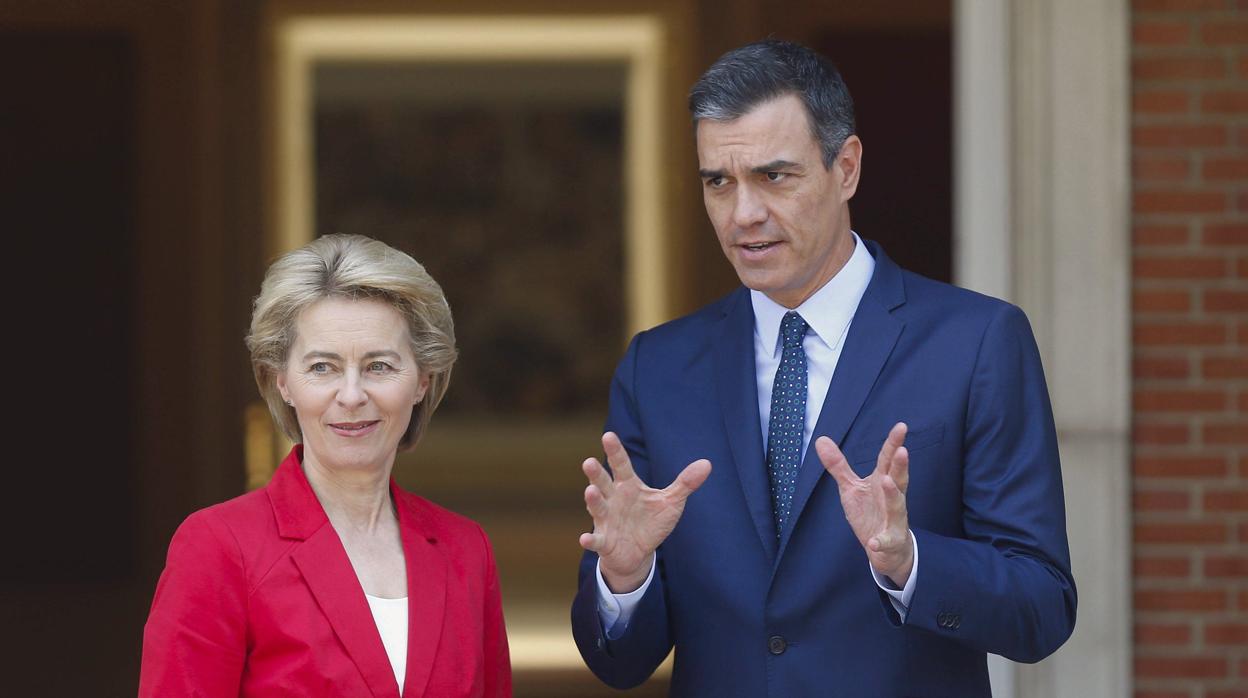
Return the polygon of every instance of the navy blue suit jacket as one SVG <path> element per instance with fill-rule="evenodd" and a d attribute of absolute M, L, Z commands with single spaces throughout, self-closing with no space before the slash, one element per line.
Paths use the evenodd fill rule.
<path fill-rule="evenodd" d="M 607 639 L 597 613 L 596 555 L 585 554 L 572 613 L 574 635 L 585 662 L 602 681 L 620 689 L 643 682 L 675 646 L 672 696 L 958 696 L 990 696 L 985 652 L 1033 663 L 1053 652 L 1073 631 L 1077 597 L 1070 567 L 1058 449 L 1040 358 L 1026 316 L 1010 304 L 905 272 L 869 241 L 877 267 L 854 317 L 799 475 L 791 525 L 777 542 L 770 504 L 756 388 L 752 304 L 744 287 L 693 314 L 635 336 L 612 382 L 607 428 L 618 433 L 639 476 L 653 487 L 666 487 L 690 461 L 707 457 L 714 469 L 703 487 L 692 495 L 677 527 L 658 550 L 656 575 L 622 636 Z M 815 455 L 813 439 L 825 435 L 837 442 L 860 477 L 870 473 L 889 428 L 900 420 L 909 425 L 910 479 L 906 504 L 920 559 L 916 588 L 904 623 L 872 579 L 864 552 L 844 518 L 837 487 Z"/>

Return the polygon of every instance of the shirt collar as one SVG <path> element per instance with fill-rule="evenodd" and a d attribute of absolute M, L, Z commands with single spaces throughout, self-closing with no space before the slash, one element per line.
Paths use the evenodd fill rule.
<path fill-rule="evenodd" d="M 831 349 L 836 348 L 844 338 L 846 330 L 874 272 L 875 262 L 857 234 L 851 231 L 855 244 L 854 250 L 846 264 L 825 284 L 795 309 L 807 323 L 813 333 Z M 762 292 L 751 290 L 750 294 L 754 312 L 756 340 L 760 346 L 770 349 L 773 356 L 780 351 L 780 326 L 784 315 L 789 309 L 773 301 Z"/>

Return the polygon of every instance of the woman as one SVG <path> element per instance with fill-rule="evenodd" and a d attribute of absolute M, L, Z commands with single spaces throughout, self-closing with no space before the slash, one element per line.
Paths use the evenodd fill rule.
<path fill-rule="evenodd" d="M 494 559 L 481 527 L 398 488 L 390 477 L 397 451 L 417 444 L 447 387 L 455 354 L 452 317 L 440 287 L 414 259 L 368 237 L 338 235 L 321 238 L 281 258 L 270 267 L 255 303 L 248 343 L 257 384 L 279 426 L 296 444 L 265 488 L 195 513 L 175 532 L 145 630 L 139 695 L 144 696 L 511 696 L 510 668 Z"/>

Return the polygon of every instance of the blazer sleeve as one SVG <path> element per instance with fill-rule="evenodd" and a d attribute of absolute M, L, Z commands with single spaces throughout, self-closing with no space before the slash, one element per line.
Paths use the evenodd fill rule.
<path fill-rule="evenodd" d="M 483 654 L 484 659 L 485 683 L 484 695 L 490 698 L 512 698 L 512 676 L 507 638 L 502 606 L 500 585 L 491 545 L 483 529 L 481 533 L 485 554 L 485 578 L 483 606 L 485 610 L 484 619 Z"/>
<path fill-rule="evenodd" d="M 210 509 L 192 515 L 179 527 L 170 544 L 166 566 L 159 581 L 144 632 L 139 693 L 140 698 L 155 697 L 238 698 L 246 653 L 246 583 L 241 551 L 232 533 Z"/>
<path fill-rule="evenodd" d="M 649 678 L 672 649 L 663 579 L 663 550 L 661 545 L 656 555 L 656 574 L 634 613 L 626 629 L 618 638 L 607 638 L 598 613 L 598 590 L 596 577 L 597 555 L 587 550 L 582 558 L 578 575 L 578 592 L 572 604 L 572 623 L 574 639 L 586 664 L 601 681 L 614 688 L 625 689 L 637 686 Z M 634 470 L 643 481 L 649 482 L 650 468 L 637 405 L 636 376 L 637 357 L 645 332 L 634 337 L 616 371 L 611 385 L 607 429 L 616 433 L 629 454 Z"/>
<path fill-rule="evenodd" d="M 964 537 L 951 537 L 913 528 L 923 560 L 905 623 L 1022 663 L 1039 661 L 1057 649 L 1073 632 L 1077 600 L 1066 535 L 1064 500 L 1055 428 L 1039 354 L 1027 318 L 1016 307 L 1005 304 L 986 329 L 978 354 L 967 407 L 962 488 Z M 900 622 L 890 603 L 885 610 L 894 623 Z"/>

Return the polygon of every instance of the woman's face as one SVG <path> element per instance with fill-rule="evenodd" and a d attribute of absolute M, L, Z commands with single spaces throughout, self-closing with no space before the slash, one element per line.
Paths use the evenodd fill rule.
<path fill-rule="evenodd" d="M 332 469 L 388 470 L 393 462 L 400 439 L 408 428 L 414 406 L 423 399 L 430 381 L 418 368 L 411 350 L 407 322 L 397 310 L 382 301 L 325 298 L 306 308 L 296 320 L 296 336 L 284 371 L 277 375 L 277 385 L 284 399 L 293 404 L 302 433 L 305 461 Z"/>

